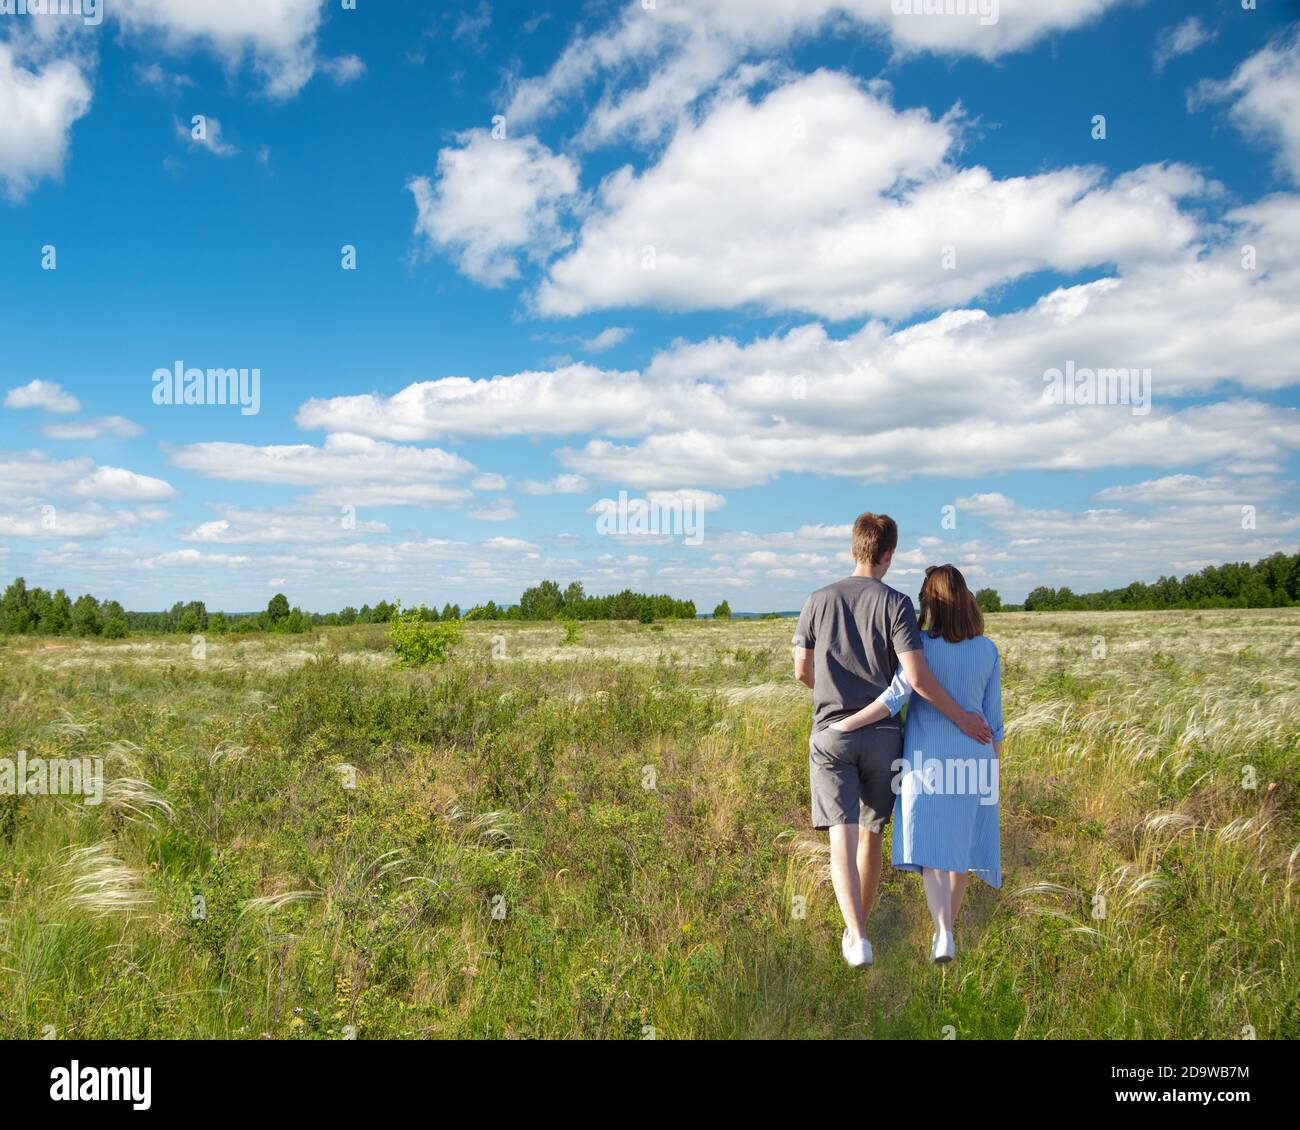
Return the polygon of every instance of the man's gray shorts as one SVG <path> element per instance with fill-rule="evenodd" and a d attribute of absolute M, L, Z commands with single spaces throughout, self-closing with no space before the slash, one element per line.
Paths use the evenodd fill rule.
<path fill-rule="evenodd" d="M 891 817 L 895 798 L 893 789 L 894 763 L 902 757 L 902 733 L 897 721 L 891 721 L 846 732 L 825 728 L 813 732 L 810 738 L 809 768 L 813 826 L 819 830 L 840 824 L 858 824 L 869 831 L 880 832 Z"/>

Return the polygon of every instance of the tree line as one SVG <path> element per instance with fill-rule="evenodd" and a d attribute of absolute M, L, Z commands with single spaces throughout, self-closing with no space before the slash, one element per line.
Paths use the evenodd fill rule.
<path fill-rule="evenodd" d="M 277 592 L 264 611 L 240 613 L 208 612 L 203 601 L 177 602 L 168 611 L 128 611 L 116 600 L 99 600 L 88 593 L 73 599 L 62 589 L 29 588 L 21 576 L 11 583 L 0 598 L 0 634 L 25 634 L 121 637 L 135 633 L 198 633 L 255 632 L 300 633 L 318 627 L 389 623 L 400 608 L 400 602 L 386 600 L 329 613 L 305 613 Z M 1179 579 L 1168 575 L 1153 583 L 1135 582 L 1122 588 L 1077 594 L 1070 589 L 1041 586 L 1028 593 L 1023 605 L 1004 604 L 995 589 L 980 589 L 975 596 L 984 611 L 1086 611 L 1289 607 L 1300 603 L 1300 553 L 1288 556 L 1280 552 L 1258 562 L 1212 566 Z M 628 590 L 604 596 L 589 596 L 577 580 L 562 588 L 557 581 L 545 580 L 525 590 L 515 605 L 479 604 L 465 612 L 449 601 L 442 610 L 419 608 L 420 619 L 454 621 L 636 620 L 642 622 L 696 619 L 696 604 L 663 594 L 645 594 Z M 733 615 L 725 599 L 714 609 L 714 617 L 723 621 Z"/>
<path fill-rule="evenodd" d="M 604 596 L 588 596 L 580 582 L 574 581 L 562 589 L 557 581 L 545 580 L 523 592 L 518 603 L 511 606 L 498 606 L 493 600 L 471 608 L 465 615 L 465 620 L 512 620 L 533 621 L 558 619 L 579 620 L 636 620 L 645 623 L 661 620 L 682 619 L 693 620 L 697 617 L 694 601 L 678 599 L 664 594 L 645 594 L 627 590 Z"/>
<path fill-rule="evenodd" d="M 1257 608 L 1289 607 L 1300 603 L 1300 553 L 1288 556 L 1280 552 L 1255 563 L 1233 563 L 1208 567 L 1196 574 L 1189 574 L 1180 579 L 1167 575 L 1151 584 L 1136 582 L 1124 587 L 1077 595 L 1068 587 L 1056 589 L 1040 585 L 1027 595 L 1023 605 L 1025 611 L 1149 611 L 1170 609 Z"/>
<path fill-rule="evenodd" d="M 350 607 L 331 613 L 309 613 L 290 605 L 286 595 L 278 593 L 271 598 L 265 611 L 239 613 L 209 612 L 202 601 L 178 602 L 166 611 L 128 611 L 116 600 L 99 600 L 88 593 L 72 600 L 62 588 L 51 593 L 39 587 L 29 588 L 23 577 L 16 578 L 0 597 L 0 634 L 24 634 L 120 637 L 137 633 L 200 633 L 253 632 L 302 633 L 314 627 L 388 623 L 398 608 L 397 602 L 382 600 L 374 606 Z M 460 619 L 459 606 L 447 603 L 441 615 L 449 619 Z M 440 613 L 433 609 L 432 617 L 437 619 Z"/>
<path fill-rule="evenodd" d="M 127 612 L 117 600 L 100 600 L 87 593 L 73 600 L 62 588 L 52 593 L 38 587 L 30 588 L 20 576 L 0 595 L 0 633 L 117 638 L 138 633 L 220 634 L 250 632 L 301 633 L 317 627 L 389 623 L 400 610 L 400 602 L 386 600 L 329 613 L 311 613 L 292 606 L 282 592 L 272 597 L 265 611 L 243 613 L 209 612 L 202 601 L 178 602 L 166 611 Z M 588 597 L 578 581 L 562 589 L 557 582 L 547 580 L 525 591 L 516 605 L 500 606 L 490 601 L 463 614 L 459 605 L 448 602 L 441 609 L 421 607 L 414 611 L 421 621 L 594 619 L 628 619 L 649 622 L 659 619 L 695 619 L 695 603 L 661 595 L 647 595 L 628 590 L 608 596 Z"/>

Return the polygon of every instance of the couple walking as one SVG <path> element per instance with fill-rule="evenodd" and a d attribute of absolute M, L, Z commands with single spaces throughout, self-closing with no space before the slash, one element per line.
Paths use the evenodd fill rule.
<path fill-rule="evenodd" d="M 814 717 L 809 756 L 813 825 L 830 833 L 832 882 L 845 923 L 841 952 L 850 966 L 870 965 L 873 951 L 864 931 L 880 880 L 883 831 L 899 798 L 891 858 L 894 868 L 920 873 L 934 927 L 930 955 L 937 964 L 952 960 L 955 953 L 954 926 L 969 875 L 975 874 L 997 888 L 1001 883 L 997 782 L 1003 736 L 999 650 L 983 633 L 983 617 L 961 573 L 952 565 L 929 566 L 919 596 L 920 622 L 907 596 L 883 583 L 897 546 L 898 526 L 889 516 L 863 513 L 853 525 L 854 574 L 813 593 L 804 606 L 793 638 L 794 676 L 813 690 Z M 910 697 L 904 733 L 896 716 Z"/>

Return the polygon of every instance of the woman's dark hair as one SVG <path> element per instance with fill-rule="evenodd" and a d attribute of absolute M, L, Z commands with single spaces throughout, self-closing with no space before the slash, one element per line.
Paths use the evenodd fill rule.
<path fill-rule="evenodd" d="M 932 638 L 941 637 L 952 644 L 982 635 L 984 628 L 983 615 L 961 572 L 951 564 L 928 567 L 920 592 L 920 625 Z"/>

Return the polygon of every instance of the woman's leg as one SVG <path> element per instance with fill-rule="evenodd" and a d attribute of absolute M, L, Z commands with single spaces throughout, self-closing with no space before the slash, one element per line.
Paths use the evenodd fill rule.
<path fill-rule="evenodd" d="M 960 909 L 967 886 L 968 873 L 953 871 L 949 873 L 951 880 L 950 884 L 951 920 L 954 925 Z"/>
<path fill-rule="evenodd" d="M 950 934 L 952 930 L 952 902 L 949 872 L 931 868 L 924 868 L 922 874 L 924 888 L 928 906 L 938 934 Z"/>
<path fill-rule="evenodd" d="M 863 918 L 860 904 L 861 890 L 856 856 L 859 842 L 859 826 L 855 823 L 835 825 L 829 829 L 831 856 L 831 875 L 834 889 L 848 932 L 850 944 L 855 944 L 863 935 Z"/>

